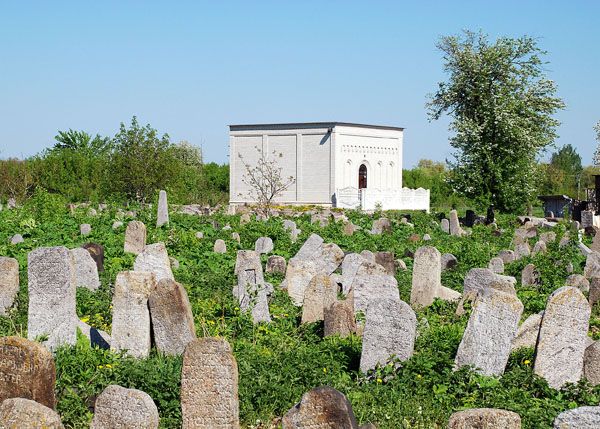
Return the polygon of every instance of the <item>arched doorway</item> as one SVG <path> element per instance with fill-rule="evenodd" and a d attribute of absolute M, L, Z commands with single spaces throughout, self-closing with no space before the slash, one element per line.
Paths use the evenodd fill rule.
<path fill-rule="evenodd" d="M 358 186 L 360 190 L 361 189 L 367 188 L 367 168 L 365 164 L 361 164 L 359 168 L 359 172 L 358 177 L 359 182 Z"/>

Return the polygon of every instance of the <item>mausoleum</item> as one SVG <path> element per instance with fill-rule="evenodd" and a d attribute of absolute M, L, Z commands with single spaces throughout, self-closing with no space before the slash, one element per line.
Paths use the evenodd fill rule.
<path fill-rule="evenodd" d="M 295 182 L 284 191 L 276 201 L 281 204 L 315 205 L 372 210 L 378 207 L 382 209 L 429 210 L 429 190 L 402 188 L 402 166 L 403 128 L 398 127 L 337 122 L 310 122 L 298 123 L 230 125 L 230 205 L 253 204 L 251 188 L 245 183 L 246 165 L 255 166 L 261 155 L 272 157 L 280 168 L 282 178 L 293 177 Z"/>

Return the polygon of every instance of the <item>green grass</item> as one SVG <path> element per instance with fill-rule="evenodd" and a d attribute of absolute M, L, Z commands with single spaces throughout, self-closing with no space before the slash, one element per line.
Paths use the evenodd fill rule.
<path fill-rule="evenodd" d="M 505 231 L 500 237 L 484 226 L 476 226 L 469 238 L 450 237 L 439 230 L 434 215 L 413 214 L 414 229 L 405 225 L 396 225 L 392 234 L 373 236 L 367 233 L 374 217 L 352 212 L 348 213 L 348 218 L 365 229 L 348 238 L 341 233 L 341 224 L 333 223 L 322 229 L 310 224 L 310 217 L 305 215 L 296 220 L 303 236 L 294 244 L 283 229 L 281 218 L 239 226 L 239 216 L 216 215 L 210 218 L 172 214 L 170 226 L 156 230 L 154 212 L 139 209 L 138 218 L 148 226 L 148 243 L 164 241 L 170 253 L 181 265 L 173 274 L 188 291 L 198 335 L 223 336 L 231 343 L 239 366 L 240 417 L 244 428 L 266 428 L 299 400 L 303 393 L 319 385 L 330 385 L 347 395 L 360 422 L 374 422 L 381 428 L 444 428 L 451 413 L 465 408 L 484 407 L 504 408 L 521 414 L 524 428 L 550 428 L 556 414 L 573 407 L 598 404 L 600 388 L 593 388 L 583 381 L 559 391 L 549 388 L 545 381 L 533 374 L 533 351 L 526 349 L 513 353 L 503 378 L 480 376 L 466 369 L 453 372 L 454 357 L 469 315 L 455 316 L 455 305 L 437 301 L 430 307 L 417 313 L 419 333 L 413 357 L 398 367 L 388 366 L 367 377 L 358 371 L 361 348 L 360 337 L 324 338 L 322 324 L 299 325 L 301 311 L 292 305 L 286 294 L 277 289 L 270 307 L 273 323 L 254 326 L 248 314 L 241 314 L 231 293 L 236 250 L 252 248 L 257 237 L 268 235 L 274 239 L 275 253 L 288 258 L 294 255 L 310 233 L 317 232 L 327 241 L 332 241 L 348 252 L 387 250 L 401 257 L 407 249 L 413 251 L 424 243 L 411 243 L 407 239 L 411 233 L 429 233 L 433 239 L 428 244 L 458 257 L 458 267 L 442 274 L 443 285 L 461 291 L 464 274 L 472 267 L 486 267 L 489 259 L 502 249 L 509 247 L 516 222 L 515 217 L 499 216 L 499 226 Z M 18 258 L 21 270 L 21 288 L 15 309 L 6 317 L 0 317 L 0 335 L 27 335 L 27 253 L 36 247 L 63 245 L 71 248 L 92 240 L 105 246 L 105 271 L 101 276 L 102 286 L 96 293 L 80 289 L 77 294 L 77 314 L 91 325 L 110 331 L 112 286 L 118 272 L 132 269 L 134 257 L 123 253 L 124 228 L 112 231 L 116 210 L 108 210 L 90 219 L 83 208 L 70 215 L 58 198 L 40 192 L 22 209 L 0 212 L 0 255 Z M 90 347 L 81 337 L 75 346 L 62 348 L 56 353 L 58 410 L 67 428 L 86 428 L 92 417 L 90 410 L 96 396 L 110 383 L 141 389 L 153 398 L 159 409 L 162 428 L 179 428 L 181 416 L 179 401 L 181 358 L 165 357 L 153 352 L 147 359 L 137 360 Z M 522 267 L 532 261 L 541 271 L 541 284 L 537 289 L 516 287 L 525 307 L 523 318 L 544 308 L 548 294 L 565 283 L 567 262 L 572 262 L 576 272 L 582 272 L 584 260 L 573 245 L 561 250 L 555 244 L 549 246 L 549 253 L 509 264 L 506 272 L 519 278 Z M 410 293 L 412 260 L 404 257 L 408 270 L 397 274 L 401 298 L 408 302 Z M 227 254 L 213 254 L 212 247 L 216 238 L 224 238 L 228 249 Z M 24 234 L 25 242 L 16 246 L 8 245 L 8 239 L 15 233 Z M 80 223 L 91 223 L 92 234 L 84 238 L 78 234 Z M 598 337 L 599 315 L 595 309 L 591 323 L 593 337 Z M 215 230 L 211 225 L 210 220 L 232 225 L 233 231 Z M 241 245 L 231 239 L 231 231 L 240 232 Z M 267 280 L 279 285 L 282 276 L 269 276 Z M 205 239 L 199 240 L 194 237 L 195 231 L 203 231 Z M 398 212 L 389 215 L 398 219 Z"/>

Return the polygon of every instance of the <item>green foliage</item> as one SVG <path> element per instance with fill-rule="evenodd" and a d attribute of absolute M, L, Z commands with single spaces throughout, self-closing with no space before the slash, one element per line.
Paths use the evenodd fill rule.
<path fill-rule="evenodd" d="M 449 180 L 451 172 L 447 170 L 445 163 L 436 162 L 426 159 L 422 159 L 415 168 L 408 170 L 403 170 L 403 186 L 415 189 L 422 188 L 430 190 L 430 203 L 432 207 L 441 208 L 450 208 L 454 206 L 461 206 L 465 205 L 465 201 L 452 188 Z"/>
<path fill-rule="evenodd" d="M 581 195 L 581 181 L 583 174 L 583 169 L 581 161 L 581 157 L 571 145 L 568 144 L 561 147 L 558 151 L 553 153 L 549 164 L 541 164 L 540 169 L 543 179 L 540 188 L 540 192 L 545 195 L 564 194 L 576 198 Z"/>
<path fill-rule="evenodd" d="M 535 168 L 536 156 L 556 138 L 555 128 L 560 124 L 552 115 L 564 106 L 562 101 L 555 96 L 556 90 L 555 84 L 544 76 L 543 51 L 538 48 L 535 39 L 526 36 L 517 39 L 499 38 L 492 44 L 483 33 L 466 32 L 461 36 L 448 36 L 441 39 L 438 45 L 444 56 L 444 69 L 449 75 L 448 82 L 442 82 L 428 104 L 430 119 L 438 119 L 445 113 L 452 115 L 451 130 L 455 132 L 449 143 L 457 150 L 454 154 L 455 160 L 450 164 L 454 172 L 451 181 L 454 188 L 463 195 L 479 202 L 480 208 L 492 203 L 500 210 L 511 212 L 522 211 L 526 204 L 535 198 L 536 183 Z"/>

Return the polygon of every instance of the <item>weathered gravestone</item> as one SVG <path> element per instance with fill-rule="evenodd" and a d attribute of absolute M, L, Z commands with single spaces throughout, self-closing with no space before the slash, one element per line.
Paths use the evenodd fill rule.
<path fill-rule="evenodd" d="M 502 274 L 504 271 L 504 261 L 499 257 L 494 257 L 489 261 L 488 268 L 493 272 L 497 274 Z"/>
<path fill-rule="evenodd" d="M 447 429 L 521 429 L 521 420 L 518 414 L 508 410 L 485 408 L 471 409 L 458 412 L 451 415 Z"/>
<path fill-rule="evenodd" d="M 389 275 L 394 276 L 396 272 L 395 261 L 395 257 L 393 252 L 380 251 L 375 253 L 375 262 L 383 267 Z"/>
<path fill-rule="evenodd" d="M 90 429 L 109 429 L 120 428 L 143 429 L 157 429 L 159 425 L 159 416 L 157 408 L 151 397 L 146 393 L 140 390 L 126 388 L 116 385 L 108 385 L 97 398 L 95 404 L 94 416 L 91 424 Z"/>
<path fill-rule="evenodd" d="M 440 226 L 443 232 L 448 233 L 450 233 L 450 224 L 448 219 L 444 218 L 440 220 Z"/>
<path fill-rule="evenodd" d="M 497 274 L 492 271 L 493 270 L 482 268 L 473 268 L 467 272 L 464 278 L 463 292 L 464 296 L 475 295 L 485 289 L 492 288 L 516 295 L 515 288 L 516 280 L 514 277 Z"/>
<path fill-rule="evenodd" d="M 581 228 L 585 229 L 586 228 L 592 226 L 593 226 L 594 214 L 593 210 L 584 210 L 582 211 L 581 212 Z"/>
<path fill-rule="evenodd" d="M 16 234 L 11 237 L 10 242 L 13 245 L 19 244 L 24 242 L 24 240 L 21 234 Z"/>
<path fill-rule="evenodd" d="M 456 236 L 460 236 L 465 235 L 465 231 L 461 228 L 459 221 L 458 214 L 456 210 L 451 210 L 449 214 L 449 225 L 450 235 Z"/>
<path fill-rule="evenodd" d="M 251 220 L 250 214 L 248 213 L 243 213 L 240 217 L 240 225 L 244 225 L 250 222 Z"/>
<path fill-rule="evenodd" d="M 87 243 L 81 246 L 81 247 L 87 250 L 90 255 L 96 264 L 97 270 L 99 272 L 104 272 L 104 248 L 102 245 L 95 243 Z"/>
<path fill-rule="evenodd" d="M 6 257 L 0 257 L 0 315 L 5 316 L 7 310 L 12 307 L 15 298 L 19 290 L 19 265 L 17 259 Z"/>
<path fill-rule="evenodd" d="M 444 253 L 441 257 L 441 268 L 442 270 L 451 269 L 457 266 L 458 265 L 458 261 L 456 257 L 453 254 L 449 253 Z"/>
<path fill-rule="evenodd" d="M 118 274 L 115 283 L 115 288 L 112 303 L 112 335 L 111 350 L 119 352 L 125 349 L 130 356 L 141 358 L 148 356 L 151 344 L 150 321 L 150 316 L 148 308 L 148 299 L 156 284 L 155 275 L 149 272 L 127 271 Z"/>
<path fill-rule="evenodd" d="M 584 406 L 565 411 L 559 414 L 554 421 L 553 425 L 554 429 L 596 429 L 600 428 L 600 406 Z"/>
<path fill-rule="evenodd" d="M 414 259 L 411 294 L 410 302 L 413 307 L 426 307 L 432 304 L 441 287 L 441 256 L 439 251 L 435 247 L 425 246 L 420 248 L 415 252 Z"/>
<path fill-rule="evenodd" d="M 388 275 L 383 267 L 376 263 L 364 260 L 361 264 L 352 283 L 351 288 L 353 294 L 354 308 L 355 314 L 361 312 L 366 313 L 372 301 L 387 298 L 398 301 L 400 300 L 397 280 L 392 276 Z"/>
<path fill-rule="evenodd" d="M 15 336 L 0 337 L 0 403 L 8 398 L 19 397 L 34 400 L 54 410 L 56 400 L 54 391 L 56 372 L 53 357 L 49 350 L 39 343 Z"/>
<path fill-rule="evenodd" d="M 524 286 L 534 286 L 538 284 L 539 278 L 538 273 L 534 264 L 528 264 L 523 268 L 521 276 L 521 284 Z"/>
<path fill-rule="evenodd" d="M 237 242 L 239 245 L 241 242 L 241 238 L 239 234 L 240 233 L 234 232 L 231 234 L 231 238 Z"/>
<path fill-rule="evenodd" d="M 262 266 L 259 255 L 255 251 L 247 250 L 239 250 L 237 254 L 235 269 L 235 273 L 238 279 L 238 283 L 233 289 L 233 295 L 239 300 L 240 309 L 244 312 L 251 311 L 254 323 L 267 322 L 271 321 L 268 304 L 268 297 L 272 294 L 273 290 L 272 285 L 264 281 Z"/>
<path fill-rule="evenodd" d="M 505 264 L 511 263 L 515 260 L 515 256 L 514 251 L 510 250 L 502 250 L 498 253 L 498 257 L 500 257 L 504 263 Z"/>
<path fill-rule="evenodd" d="M 536 242 L 531 252 L 532 257 L 537 255 L 538 254 L 546 254 L 547 252 L 547 247 L 545 242 L 540 240 L 541 241 Z"/>
<path fill-rule="evenodd" d="M 413 354 L 416 335 L 416 314 L 409 305 L 400 299 L 387 299 L 373 299 L 366 312 L 366 320 L 363 335 L 362 350 L 360 362 L 360 370 L 365 373 L 379 365 L 383 366 L 388 363 L 392 356 L 402 361 L 409 359 Z"/>
<path fill-rule="evenodd" d="M 360 252 L 360 256 L 361 256 L 368 261 L 373 262 L 375 262 L 375 256 L 373 252 L 369 250 L 364 250 Z"/>
<path fill-rule="evenodd" d="M 170 279 L 162 279 L 151 292 L 148 301 L 152 324 L 152 329 L 154 336 L 154 340 L 157 350 L 169 355 L 178 355 L 183 353 L 187 344 L 196 337 L 193 315 L 186 290 L 182 285 Z"/>
<path fill-rule="evenodd" d="M 599 300 L 600 302 L 600 277 L 593 277 L 590 282 L 589 296 L 589 300 L 590 306 L 594 306 Z"/>
<path fill-rule="evenodd" d="M 511 350 L 511 345 L 517 331 L 518 325 L 523 309 L 523 305 L 515 295 L 489 288 L 481 292 L 475 302 L 473 311 L 470 317 L 455 359 L 456 368 L 468 365 L 474 366 L 478 372 L 490 376 L 503 375 Z"/>
<path fill-rule="evenodd" d="M 229 343 L 223 339 L 207 337 L 194 340 L 188 344 L 183 356 L 181 383 L 182 429 L 207 429 L 211 428 L 230 429 L 239 429 L 238 369 L 236 361 L 232 353 Z"/>
<path fill-rule="evenodd" d="M 90 224 L 81 224 L 80 227 L 80 234 L 84 236 L 86 236 L 90 234 L 92 229 Z"/>
<path fill-rule="evenodd" d="M 132 221 L 128 223 L 125 233 L 124 251 L 127 253 L 131 253 L 137 255 L 143 252 L 146 246 L 146 227 L 144 223 L 140 221 Z"/>
<path fill-rule="evenodd" d="M 283 418 L 282 423 L 282 429 L 358 429 L 358 424 L 353 412 L 351 404 L 342 393 L 330 387 L 324 386 L 315 388 L 303 395 L 301 401 L 289 410 Z"/>
<path fill-rule="evenodd" d="M 565 282 L 565 286 L 569 286 L 576 287 L 585 293 L 589 291 L 590 287 L 590 283 L 587 278 L 580 274 L 572 274 L 567 277 Z"/>
<path fill-rule="evenodd" d="M 223 254 L 227 252 L 226 244 L 225 244 L 224 240 L 220 239 L 217 239 L 214 244 L 213 248 L 213 252 L 221 254 Z"/>
<path fill-rule="evenodd" d="M 286 270 L 286 261 L 284 257 L 277 255 L 271 255 L 268 259 L 266 265 L 266 272 L 269 273 L 285 274 Z"/>
<path fill-rule="evenodd" d="M 547 244 L 549 244 L 556 241 L 556 233 L 551 231 L 552 232 L 547 232 L 540 234 L 539 240 L 544 242 Z"/>
<path fill-rule="evenodd" d="M 541 324 L 536 350 L 536 357 L 533 371 L 538 375 L 546 379 L 550 386 L 558 389 L 568 382 L 576 383 L 580 378 L 583 370 L 583 361 L 591 309 L 584 295 L 577 288 L 569 287 L 560 287 L 549 296 Z"/>
<path fill-rule="evenodd" d="M 338 335 L 341 337 L 345 337 L 357 331 L 356 323 L 353 306 L 352 291 L 345 300 L 337 300 L 328 307 L 324 308 L 324 336 Z"/>
<path fill-rule="evenodd" d="M 359 254 L 355 253 L 350 253 L 345 255 L 341 265 L 342 275 L 342 290 L 344 294 L 348 293 L 358 270 L 365 259 Z"/>
<path fill-rule="evenodd" d="M 71 250 L 74 261 L 76 287 L 84 287 L 90 290 L 97 290 L 100 286 L 100 282 L 96 263 L 87 250 L 82 248 L 76 248 Z"/>
<path fill-rule="evenodd" d="M 600 253 L 596 252 L 592 252 L 587 256 L 584 271 L 584 276 L 589 279 L 596 277 L 600 277 Z"/>
<path fill-rule="evenodd" d="M 34 249 L 28 255 L 28 283 L 29 297 L 28 320 L 28 338 L 32 340 L 40 336 L 47 336 L 46 346 L 53 350 L 64 344 L 76 344 L 76 299 L 75 270 L 72 254 L 65 246 Z"/>
<path fill-rule="evenodd" d="M 585 349 L 584 358 L 584 374 L 585 378 L 589 381 L 591 385 L 595 386 L 600 384 L 600 341 L 596 341 L 590 345 Z"/>
<path fill-rule="evenodd" d="M 530 315 L 519 327 L 515 336 L 512 342 L 511 351 L 523 347 L 530 347 L 534 348 L 536 344 L 539 332 L 539 329 L 543 315 L 543 311 L 541 312 Z"/>
<path fill-rule="evenodd" d="M 371 234 L 378 235 L 382 234 L 383 233 L 390 233 L 392 230 L 392 228 L 390 220 L 386 218 L 380 218 L 373 221 L 372 229 L 371 230 Z"/>
<path fill-rule="evenodd" d="M 274 248 L 273 242 L 271 238 L 269 237 L 260 237 L 256 240 L 255 245 L 255 251 L 259 254 L 266 254 L 272 252 Z"/>
<path fill-rule="evenodd" d="M 301 323 L 312 323 L 318 321 L 324 320 L 324 308 L 327 308 L 335 302 L 337 298 L 337 285 L 333 283 L 328 275 L 322 274 L 316 274 L 311 280 L 305 291 L 305 295 L 303 303 L 303 307 Z"/>
<path fill-rule="evenodd" d="M 155 244 L 146 245 L 144 251 L 137 256 L 134 265 L 134 271 L 145 272 L 149 272 L 154 274 L 157 282 L 163 279 L 169 279 L 174 280 L 174 278 L 171 267 L 171 263 L 164 243 L 160 242 Z"/>
<path fill-rule="evenodd" d="M 524 257 L 530 256 L 531 252 L 529 244 L 527 242 L 519 244 L 518 243 L 515 247 L 514 254 L 514 260 L 518 260 Z"/>
<path fill-rule="evenodd" d="M 32 400 L 23 398 L 13 398 L 3 401 L 0 405 L 0 428 L 5 429 L 65 429 L 58 414 L 52 409 Z"/>
<path fill-rule="evenodd" d="M 157 211 L 157 222 L 156 226 L 161 228 L 161 226 L 169 223 L 169 216 L 168 209 L 167 194 L 165 190 L 160 190 L 159 195 Z"/>
<path fill-rule="evenodd" d="M 114 230 L 116 230 L 122 227 L 123 226 L 123 222 L 121 221 L 115 221 L 114 223 L 113 221 L 112 228 Z"/>

